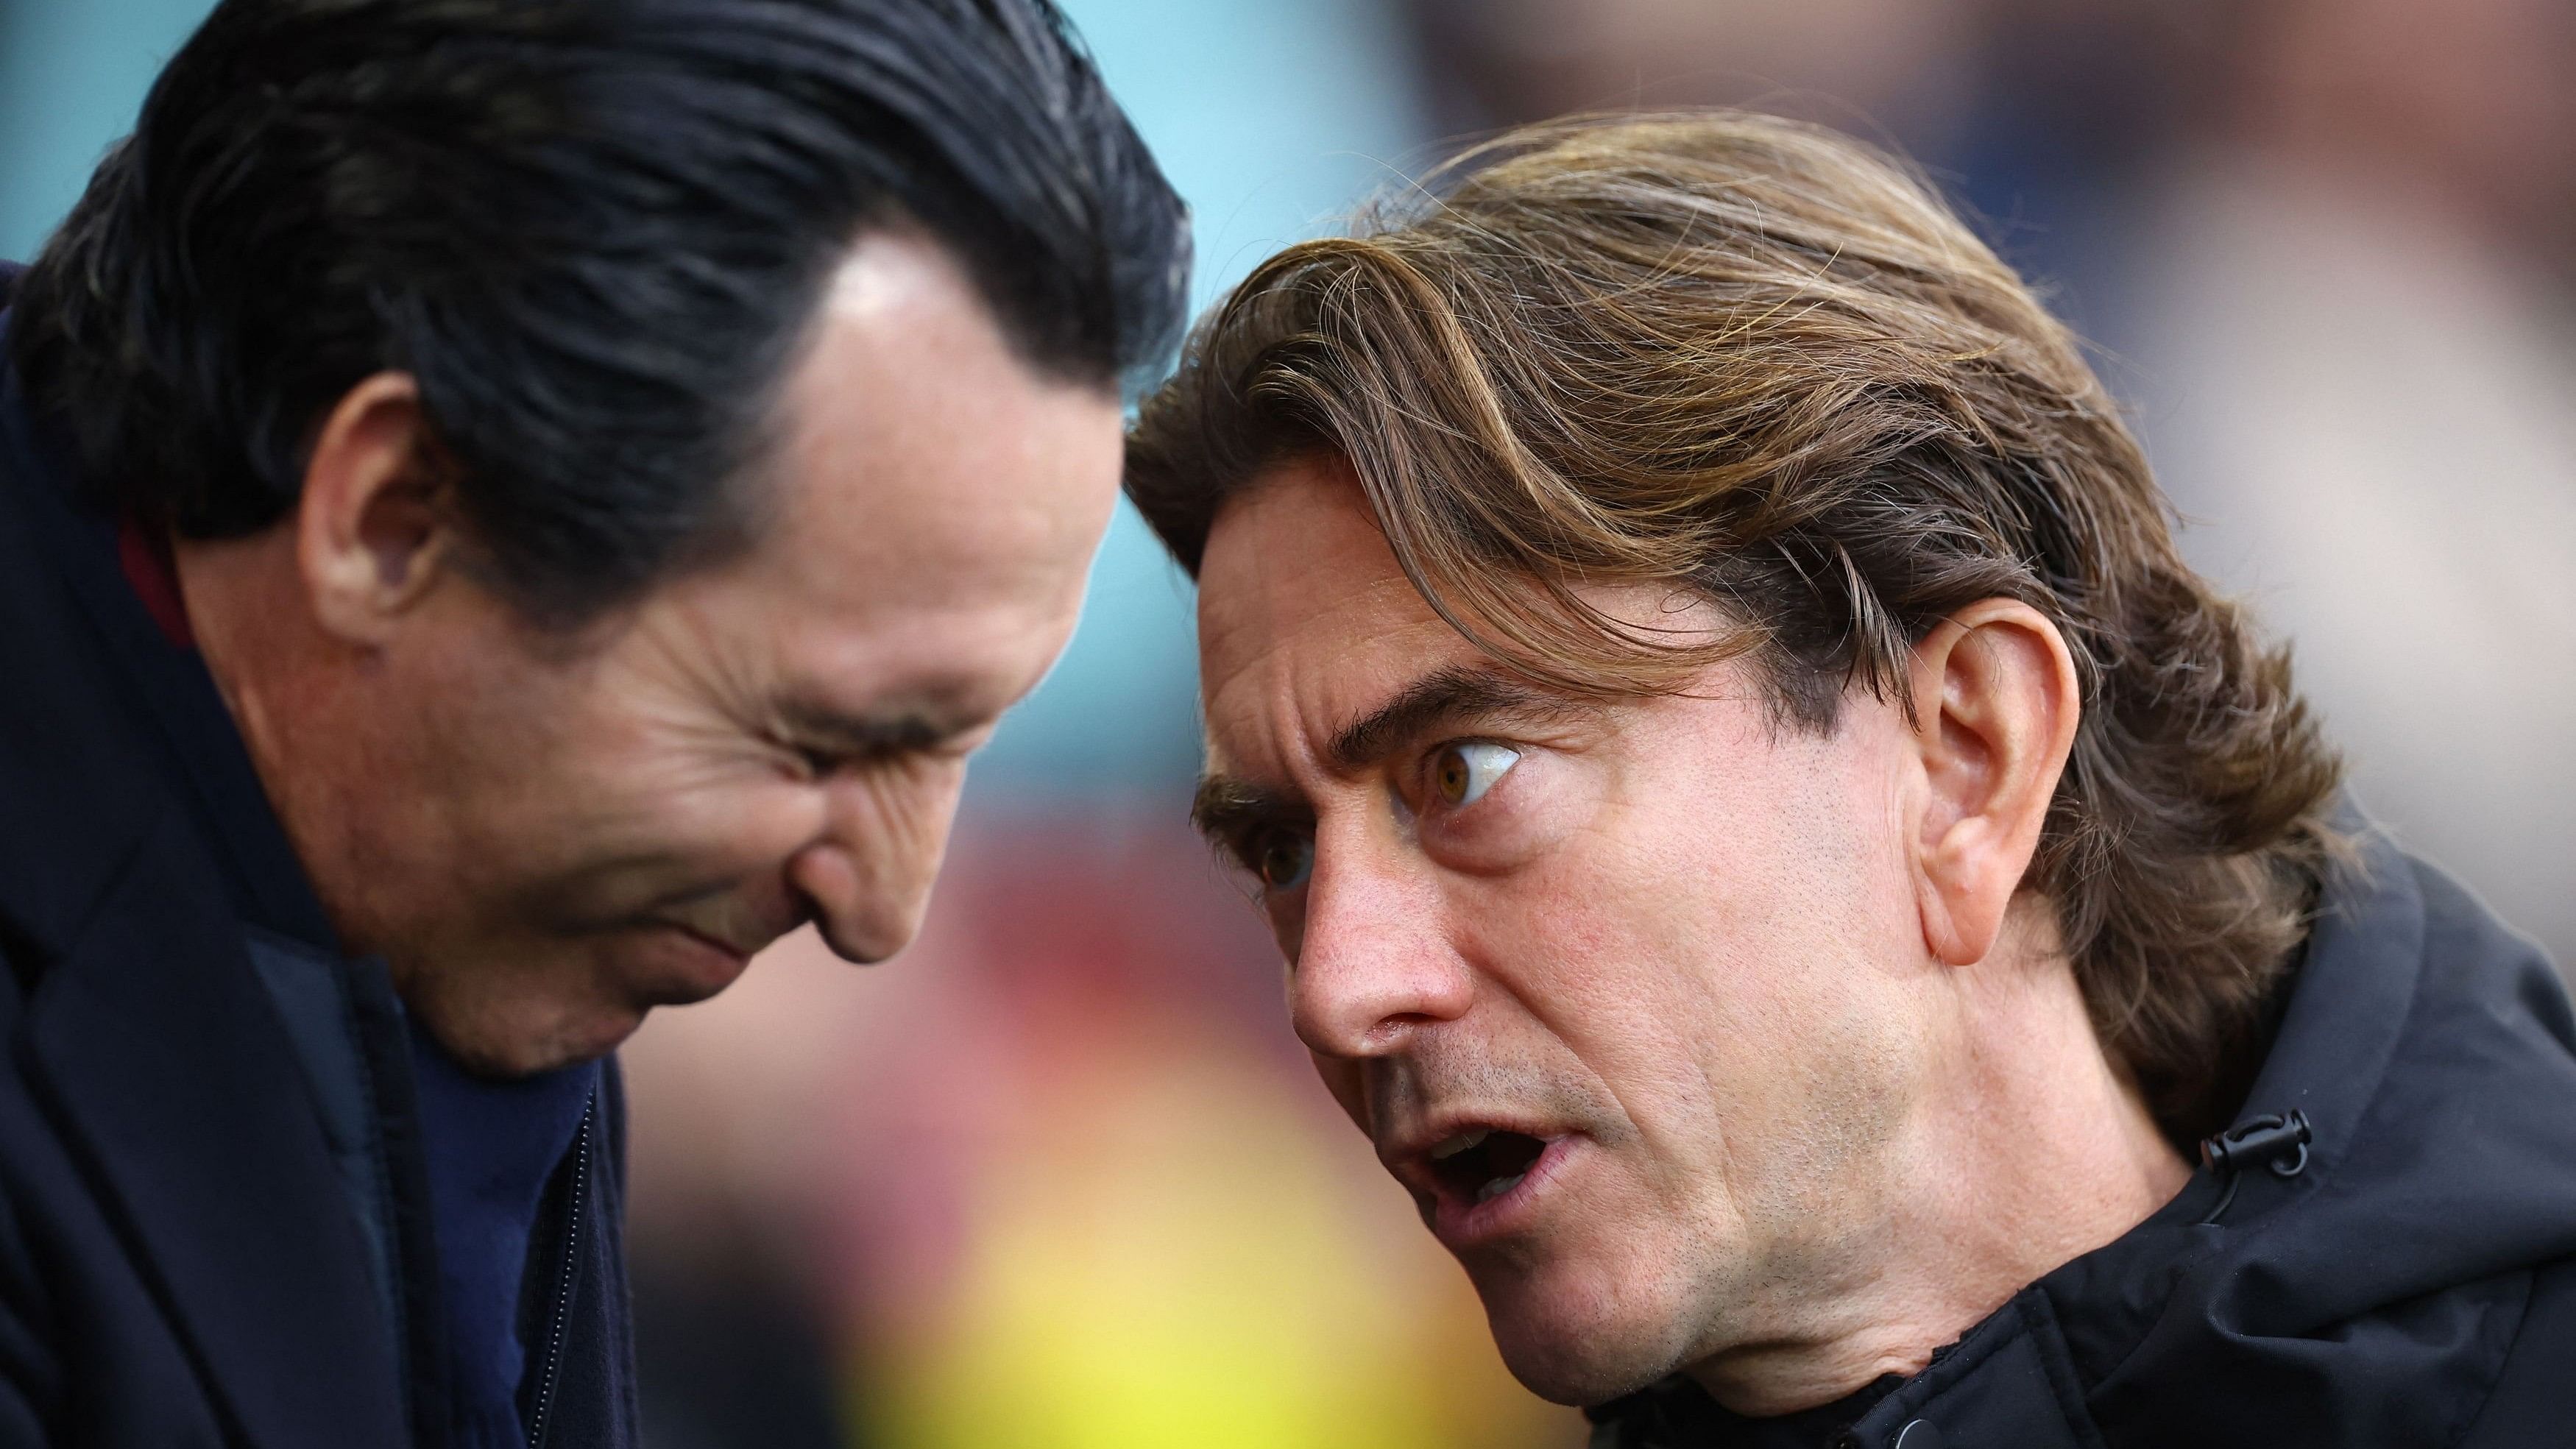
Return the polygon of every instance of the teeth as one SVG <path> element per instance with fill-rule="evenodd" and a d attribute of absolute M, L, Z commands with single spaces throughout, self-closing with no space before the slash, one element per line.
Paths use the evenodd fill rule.
<path fill-rule="evenodd" d="M 1444 1161 L 1481 1145 L 1490 1135 L 1490 1129 L 1479 1129 L 1456 1135 L 1444 1140 L 1431 1150 L 1430 1157 L 1435 1162 Z"/>
<path fill-rule="evenodd" d="M 1525 1172 L 1506 1177 L 1496 1178 L 1488 1181 L 1479 1189 L 1476 1200 L 1480 1204 L 1509 1192 L 1526 1176 Z"/>

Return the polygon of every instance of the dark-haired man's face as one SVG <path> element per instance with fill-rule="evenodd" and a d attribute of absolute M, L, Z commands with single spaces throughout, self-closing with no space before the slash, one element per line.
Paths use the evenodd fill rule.
<path fill-rule="evenodd" d="M 1210 773 L 1200 815 L 1252 870 L 1286 958 L 1292 1019 L 1327 1084 L 1477 1284 L 1507 1362 L 1534 1389 L 1565 1402 L 1593 1402 L 1772 1330 L 1830 1333 L 1808 1310 L 1872 1258 L 1854 1245 L 1890 1220 L 1914 1086 L 1924 1074 L 1926 998 L 1949 988 L 1925 950 L 1907 844 L 1909 728 L 1896 708 L 1855 700 L 1834 732 L 1778 727 L 1752 670 L 1720 666 L 1686 697 L 1588 702 L 1548 694 L 1509 676 L 1428 608 L 1402 573 L 1348 478 L 1318 463 L 1279 466 L 1219 514 L 1202 563 L 1200 610 Z M 1664 627 L 1712 624 L 1704 611 L 1653 616 Z"/>
<path fill-rule="evenodd" d="M 756 951 L 810 920 L 845 958 L 872 962 L 911 937 L 941 856 L 968 755 L 1053 661 L 1075 623 L 1089 562 L 1110 515 L 1120 463 L 1120 407 L 1112 394 L 1042 376 L 1011 351 L 972 288 L 934 245 L 905 233 L 863 239 L 836 279 L 781 403 L 784 437 L 760 480 L 765 509 L 756 545 L 728 562 L 684 575 L 571 639 L 542 633 L 456 568 L 381 621 L 354 604 L 366 647 L 274 701 L 231 689 L 300 852 L 349 943 L 388 957 L 406 1001 L 454 1052 L 487 1071 L 530 1071 L 610 1050 L 656 1005 L 699 1000 L 732 983 Z"/>

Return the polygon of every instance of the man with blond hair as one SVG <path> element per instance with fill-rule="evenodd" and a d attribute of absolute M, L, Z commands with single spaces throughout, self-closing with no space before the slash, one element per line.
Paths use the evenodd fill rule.
<path fill-rule="evenodd" d="M 2523 1445 L 2564 1439 L 2576 1338 L 2576 1024 L 2550 963 L 2433 867 L 2404 855 L 2339 798 L 2339 768 L 2276 651 L 2177 557 L 2163 495 L 2076 343 L 2011 272 L 1903 168 L 1828 132 L 1723 114 L 1546 127 L 1472 154 L 1410 211 L 1273 258 L 1209 319 L 1130 437 L 1127 488 L 1198 585 L 1208 758 L 1196 819 L 1250 875 L 1285 956 L 1290 1012 L 1326 1083 L 1478 1286 L 1506 1361 L 1538 1393 L 1589 1407 L 1605 1446 Z"/>

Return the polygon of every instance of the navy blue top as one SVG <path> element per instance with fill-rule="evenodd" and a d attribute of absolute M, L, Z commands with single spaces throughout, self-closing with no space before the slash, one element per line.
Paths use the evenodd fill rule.
<path fill-rule="evenodd" d="M 415 1023 L 409 1033 L 450 1368 L 448 1380 L 458 1443 L 471 1449 L 518 1449 L 529 1441 L 516 1401 L 526 1357 L 519 1335 L 521 1279 L 544 1188 L 567 1155 L 602 1074 L 597 1061 L 516 1081 L 486 1081 L 469 1075 Z M 128 610 L 133 626 L 107 640 L 178 762 L 204 829 L 225 844 L 234 908 L 246 932 L 270 931 L 337 959 L 342 951 L 277 820 L 233 721 L 189 640 L 156 630 Z M 96 554 L 60 560 L 76 590 L 175 594 L 174 580 L 137 576 L 168 569 L 167 559 L 102 519 L 96 523 Z"/>
<path fill-rule="evenodd" d="M 521 1280 L 544 1188 L 567 1153 L 601 1076 L 596 1061 L 520 1080 L 488 1081 L 469 1074 L 412 1018 L 409 1038 L 444 1322 L 452 1421 L 460 1449 L 518 1449 L 529 1442 L 517 1402 L 526 1356 L 519 1334 Z M 165 678 L 144 677 L 157 713 L 204 791 L 225 801 L 209 813 L 217 829 L 234 838 L 244 924 L 287 931 L 318 947 L 337 951 L 316 909 L 280 909 L 276 902 L 310 903 L 309 888 L 266 804 L 230 717 L 211 688 L 181 686 L 194 671 L 164 668 Z M 129 557 L 127 571 L 149 564 Z"/>
<path fill-rule="evenodd" d="M 225 1442 L 293 1449 L 405 1444 L 519 1443 L 518 1418 L 537 1449 L 633 1449 L 638 1419 L 623 1255 L 624 1107 L 614 1058 L 546 1083 L 444 1090 L 444 1061 L 416 1048 L 383 961 L 345 956 L 177 609 L 165 557 L 88 491 L 60 437 L 28 412 L 6 353 L 17 268 L 0 262 L 0 794 L 0 1227 L 0 1443 L 122 1449 Z M 423 1115 L 440 1142 L 435 1190 Z"/>
<path fill-rule="evenodd" d="M 411 1031 L 419 1116 L 427 1161 L 447 1328 L 458 1442 L 476 1449 L 517 1449 L 528 1441 L 515 1400 L 526 1360 L 517 1331 L 522 1272 L 545 1184 L 568 1152 L 601 1075 L 596 1061 L 515 1080 L 487 1080 L 470 1075 L 414 1018 Z"/>

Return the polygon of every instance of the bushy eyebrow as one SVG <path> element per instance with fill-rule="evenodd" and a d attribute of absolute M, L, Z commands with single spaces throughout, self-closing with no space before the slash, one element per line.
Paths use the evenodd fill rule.
<path fill-rule="evenodd" d="M 1323 752 L 1326 765 L 1337 772 L 1355 772 L 1376 764 L 1433 727 L 1461 720 L 1499 716 L 1553 716 L 1578 707 L 1577 702 L 1490 668 L 1454 666 L 1429 673 L 1335 733 Z M 1195 794 L 1191 816 L 1198 829 L 1218 845 L 1232 848 L 1256 825 L 1311 825 L 1312 808 L 1295 795 L 1219 773 L 1203 777 Z"/>
<path fill-rule="evenodd" d="M 1195 793 L 1191 813 L 1192 823 L 1211 843 L 1240 855 L 1242 840 L 1258 825 L 1311 824 L 1311 811 L 1300 799 L 1227 776 L 1211 775 L 1202 779 Z"/>
<path fill-rule="evenodd" d="M 1340 730 L 1325 749 L 1325 762 L 1338 772 L 1355 772 L 1375 764 L 1433 725 L 1464 718 L 1561 712 L 1571 703 L 1561 696 L 1541 690 L 1494 669 L 1454 665 L 1422 677 L 1373 710 Z"/>

